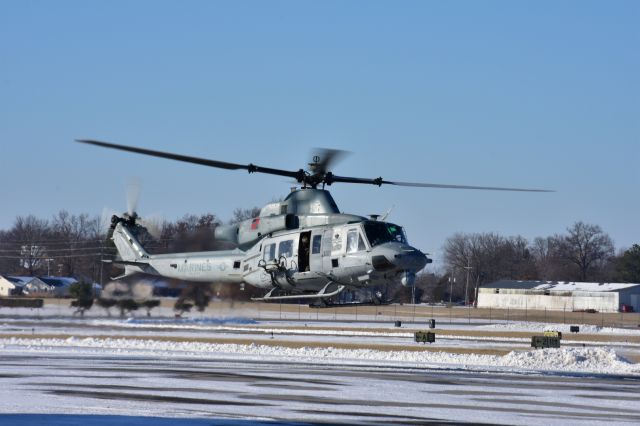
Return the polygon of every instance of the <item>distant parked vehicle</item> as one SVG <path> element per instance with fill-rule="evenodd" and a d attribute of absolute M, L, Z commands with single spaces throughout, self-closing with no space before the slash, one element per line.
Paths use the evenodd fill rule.
<path fill-rule="evenodd" d="M 574 309 L 573 312 L 579 312 L 591 313 L 595 313 L 599 312 L 595 309 L 590 308 L 588 309 Z"/>
<path fill-rule="evenodd" d="M 621 307 L 621 312 L 634 312 L 634 310 L 633 306 L 624 304 L 622 304 Z"/>

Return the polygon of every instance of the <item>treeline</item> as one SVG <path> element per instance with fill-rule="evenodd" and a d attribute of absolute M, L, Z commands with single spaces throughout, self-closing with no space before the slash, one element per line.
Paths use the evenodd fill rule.
<path fill-rule="evenodd" d="M 448 238 L 443 245 L 443 256 L 444 264 L 438 275 L 424 274 L 419 285 L 423 291 L 422 298 L 435 301 L 461 300 L 475 301 L 475 290 L 479 286 L 502 279 L 527 280 L 585 281 L 598 282 L 631 282 L 640 283 L 640 246 L 636 244 L 627 250 L 616 252 L 612 239 L 599 226 L 582 222 L 576 222 L 563 233 L 545 237 L 539 237 L 531 241 L 521 236 L 505 236 L 495 233 L 458 233 Z"/>
<path fill-rule="evenodd" d="M 17 217 L 12 228 L 0 232 L 0 273 L 19 275 L 60 275 L 73 276 L 80 275 L 92 278 L 98 278 L 101 256 L 106 257 L 114 254 L 114 250 L 107 247 L 105 243 L 105 235 L 100 228 L 100 219 L 87 214 L 73 215 L 65 211 L 60 211 L 49 220 L 38 218 L 32 215 Z"/>
<path fill-rule="evenodd" d="M 12 227 L 6 230 L 0 230 L 0 274 L 17 275 L 46 275 L 73 276 L 94 282 L 106 282 L 110 276 L 118 275 L 119 271 L 102 262 L 101 259 L 113 259 L 116 255 L 116 249 L 108 239 L 110 219 L 84 213 L 76 215 L 62 210 L 49 219 L 42 219 L 32 215 L 17 217 Z M 229 248 L 229 243 L 214 241 L 214 229 L 222 222 L 215 214 L 208 213 L 200 215 L 187 215 L 175 221 L 163 221 L 157 224 L 159 231 L 159 238 L 154 238 L 144 229 L 140 230 L 139 238 L 149 252 L 154 253 L 211 250 Z M 258 215 L 259 209 L 236 209 L 228 222 L 235 222 Z"/>
<path fill-rule="evenodd" d="M 494 233 L 455 234 L 447 239 L 443 246 L 443 265 L 436 265 L 436 274 L 430 266 L 418 279 L 416 298 L 427 301 L 474 300 L 476 287 L 501 279 L 619 282 L 640 282 L 640 245 L 635 245 L 627 250 L 616 252 L 612 239 L 597 225 L 578 222 L 568 228 L 565 233 L 528 240 L 521 236 L 504 236 Z M 54 215 L 50 220 L 38 218 L 32 215 L 17 217 L 12 228 L 0 232 L 0 274 L 21 275 L 49 275 L 74 276 L 86 281 L 107 282 L 109 277 L 117 275 L 121 272 L 100 261 L 115 258 L 116 249 L 108 239 L 109 218 L 104 219 L 86 214 L 73 215 L 63 210 Z M 226 249 L 234 247 L 229 243 L 214 240 L 215 227 L 224 222 L 214 214 L 208 213 L 201 215 L 187 215 L 175 221 L 164 221 L 158 225 L 159 232 L 154 239 L 143 227 L 138 236 L 149 253 L 161 253 Z M 393 300 L 407 300 L 412 290 L 390 285 L 385 292 Z M 257 216 L 259 208 L 235 210 L 228 224 Z"/>

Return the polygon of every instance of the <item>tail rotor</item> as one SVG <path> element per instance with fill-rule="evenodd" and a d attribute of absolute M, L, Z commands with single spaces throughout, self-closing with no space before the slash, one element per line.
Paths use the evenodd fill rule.
<path fill-rule="evenodd" d="M 113 209 L 107 207 L 103 208 L 100 224 L 101 230 L 110 236 L 118 223 L 122 223 L 132 230 L 143 228 L 152 237 L 157 240 L 161 238 L 163 228 L 165 221 L 159 213 L 149 215 L 143 218 L 137 212 L 141 191 L 141 184 L 139 178 L 128 178 L 125 184 L 127 211 L 123 213 L 119 213 Z"/>

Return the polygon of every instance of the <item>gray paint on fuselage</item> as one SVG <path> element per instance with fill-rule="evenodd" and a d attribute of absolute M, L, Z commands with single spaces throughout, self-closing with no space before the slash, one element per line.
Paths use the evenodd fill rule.
<path fill-rule="evenodd" d="M 363 221 L 330 226 L 324 225 L 277 232 L 265 236 L 246 251 L 241 250 L 181 253 L 150 255 L 143 250 L 128 250 L 127 244 L 134 248 L 142 246 L 122 224 L 118 224 L 113 234 L 117 247 L 126 247 L 121 253 L 127 257 L 125 261 L 134 262 L 136 266 L 127 266 L 126 274 L 138 271 L 173 278 L 194 281 L 238 284 L 242 282 L 260 288 L 272 288 L 274 284 L 284 290 L 294 292 L 317 292 L 331 282 L 352 287 L 362 287 L 400 279 L 401 268 L 414 268 L 416 272 L 423 268 L 426 257 L 420 252 L 404 243 L 391 242 L 371 247 L 363 228 Z M 281 242 L 290 241 L 289 249 L 283 263 L 287 270 L 275 272 L 273 279 L 261 264 L 265 257 L 265 249 L 272 244 L 276 245 L 275 261 L 280 261 Z M 300 233 L 310 233 L 310 242 L 318 235 L 321 240 L 320 250 L 314 253 L 311 246 L 309 250 L 309 270 L 298 271 Z M 372 265 L 372 255 L 384 256 L 396 265 L 384 271 L 376 271 Z M 353 230 L 357 231 L 357 236 L 362 239 L 363 245 L 358 244 L 350 251 L 348 233 Z"/>

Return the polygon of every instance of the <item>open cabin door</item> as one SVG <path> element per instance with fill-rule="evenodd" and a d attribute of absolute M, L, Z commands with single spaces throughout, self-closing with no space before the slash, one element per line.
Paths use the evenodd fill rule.
<path fill-rule="evenodd" d="M 321 248 L 322 246 L 323 231 L 319 230 L 314 232 L 311 237 L 311 243 L 310 266 L 310 270 L 314 272 L 323 272 L 323 261 Z"/>
<path fill-rule="evenodd" d="M 298 272 L 306 272 L 310 271 L 310 267 L 311 237 L 311 230 L 306 232 L 302 232 L 299 234 L 298 255 Z"/>

